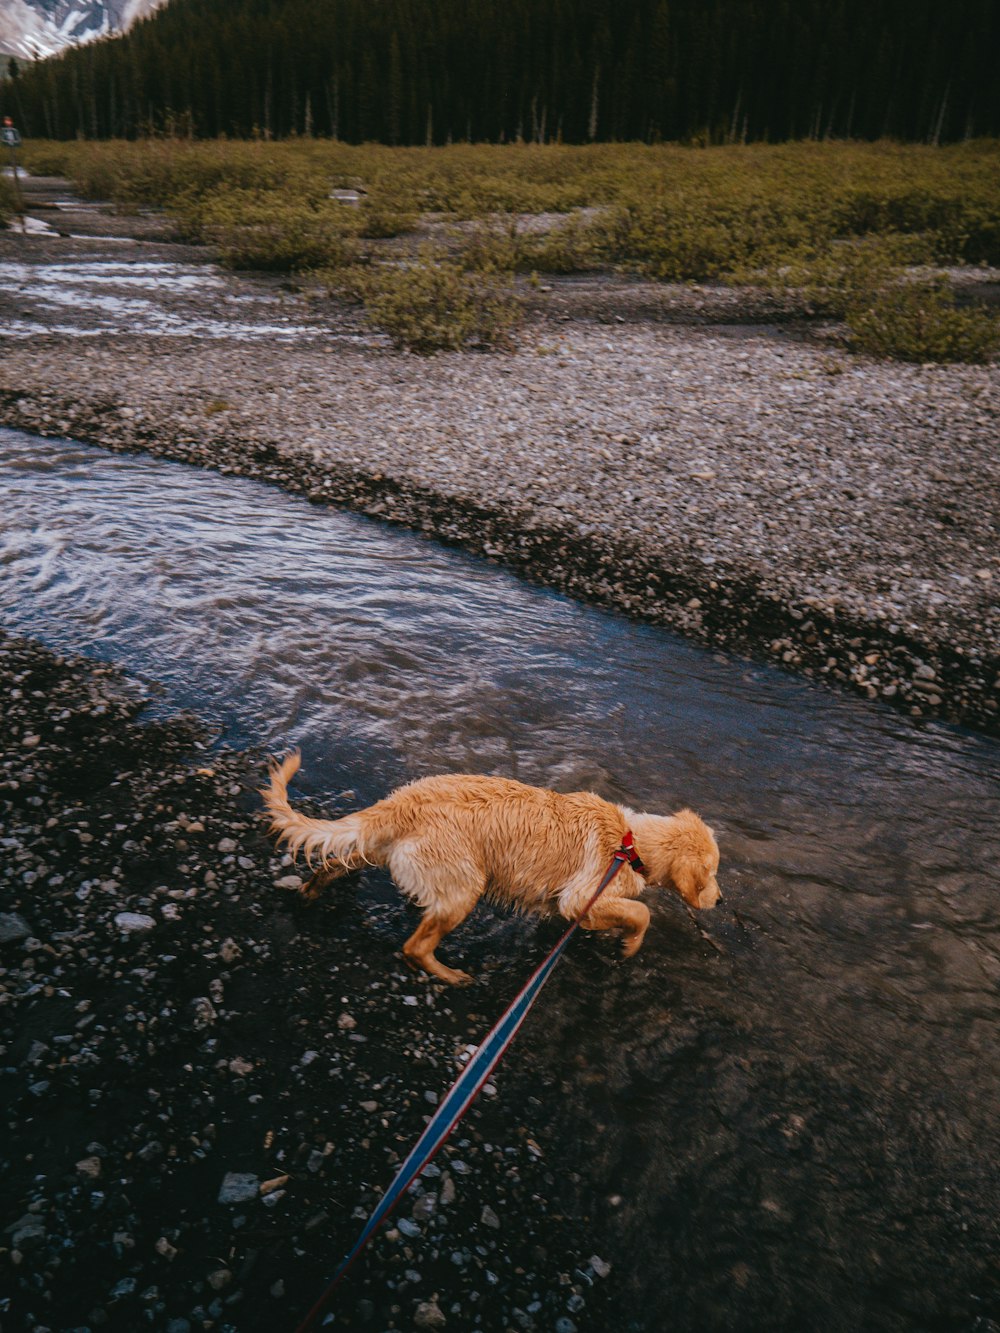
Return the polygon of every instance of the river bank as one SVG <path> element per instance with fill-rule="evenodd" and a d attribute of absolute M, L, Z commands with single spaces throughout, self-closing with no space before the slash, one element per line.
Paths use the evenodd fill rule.
<path fill-rule="evenodd" d="M 998 725 L 1000 508 L 995 466 L 1000 384 L 996 368 L 880 363 L 848 354 L 831 326 L 773 321 L 783 315 L 729 289 L 658 288 L 614 278 L 583 283 L 554 279 L 531 297 L 531 312 L 517 352 L 417 357 L 395 351 L 348 306 L 314 295 L 308 302 L 271 279 L 228 275 L 208 265 L 207 252 L 147 240 L 125 251 L 120 238 L 26 237 L 0 234 L 0 261 L 19 303 L 0 369 L 0 422 L 44 435 L 66 435 L 114 449 L 138 450 L 255 478 L 423 531 L 481 553 L 571 594 L 893 704 L 916 717 L 941 716 L 995 733 Z M 81 302 L 54 295 L 68 271 Z"/>
<path fill-rule="evenodd" d="M 785 725 L 788 779 L 776 787 L 767 766 L 771 726 L 746 755 L 768 795 L 748 806 L 724 748 L 704 781 L 728 793 L 723 904 L 698 933 L 678 906 L 658 900 L 654 937 L 638 960 L 615 967 L 606 940 L 578 939 L 484 1095 L 337 1297 L 332 1327 L 354 1330 L 483 1329 L 485 1333 L 646 1333 L 669 1326 L 715 1329 L 977 1329 L 996 1319 L 996 944 L 994 743 L 933 728 L 853 757 L 868 722 L 822 746 L 822 779 L 853 802 L 818 811 L 808 750 Z M 247 1333 L 293 1328 L 318 1294 L 443 1089 L 559 928 L 510 918 L 501 934 L 473 925 L 456 945 L 481 982 L 457 992 L 406 973 L 396 954 L 412 915 L 379 875 L 368 872 L 312 909 L 288 893 L 296 872 L 264 839 L 258 815 L 259 756 L 210 745 L 207 729 L 113 667 L 0 637 L 0 885 L 0 1082 L 7 1128 L 0 1160 L 8 1200 L 0 1231 L 4 1327 L 19 1333 L 80 1330 Z M 297 806 L 330 812 L 357 803 L 346 790 Z M 815 825 L 789 806 L 797 769 Z M 676 761 L 692 781 L 696 766 L 688 749 Z"/>
<path fill-rule="evenodd" d="M 318 1295 L 428 1109 L 485 1026 L 474 996 L 445 993 L 412 976 L 372 933 L 349 891 L 334 912 L 312 913 L 284 890 L 298 878 L 266 841 L 257 815 L 260 756 L 207 748 L 205 728 L 189 716 L 143 714 L 151 689 L 101 663 L 56 654 L 29 640 L 0 636 L 0 834 L 4 849 L 0 989 L 3 1065 L 5 1215 L 1 1247 L 5 1328 L 190 1329 L 291 1329 Z M 548 1121 L 530 1083 L 499 1105 L 494 1084 L 373 1248 L 335 1308 L 337 1328 L 538 1327 L 601 1328 L 607 1265 L 594 1251 L 569 1178 L 558 1181 L 558 1135 L 544 1154 L 532 1138 Z"/>

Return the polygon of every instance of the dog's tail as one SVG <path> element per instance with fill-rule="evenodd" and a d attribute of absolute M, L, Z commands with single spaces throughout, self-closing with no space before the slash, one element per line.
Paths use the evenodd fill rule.
<path fill-rule="evenodd" d="M 271 817 L 270 832 L 277 833 L 279 842 L 285 842 L 293 855 L 304 852 L 308 864 L 312 865 L 314 858 L 318 858 L 324 868 L 340 864 L 345 870 L 356 869 L 367 861 L 360 843 L 363 819 L 358 813 L 334 820 L 323 820 L 311 818 L 294 810 L 290 805 L 287 796 L 287 784 L 299 769 L 301 761 L 300 753 L 296 749 L 281 761 L 271 760 L 269 785 L 260 792 Z"/>

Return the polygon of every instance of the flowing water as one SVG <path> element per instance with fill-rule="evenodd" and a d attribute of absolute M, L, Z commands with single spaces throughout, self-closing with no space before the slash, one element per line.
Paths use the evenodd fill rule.
<path fill-rule="evenodd" d="M 327 341 L 357 342 L 358 336 L 330 332 L 317 317 L 299 311 L 299 319 L 287 314 L 287 300 L 258 284 L 240 286 L 237 280 L 228 281 L 204 265 L 150 258 L 140 253 L 118 260 L 105 254 L 68 259 L 32 256 L 30 261 L 0 260 L 0 284 L 7 308 L 0 329 L 0 338 L 33 338 L 43 334 L 91 338 L 132 336 L 236 341 L 302 342 L 313 336 Z M 54 234 L 45 222 L 28 217 L 27 230 L 34 235 Z M 101 244 L 128 244 L 127 238 L 104 238 Z M 205 295 L 213 296 L 215 305 L 206 312 Z"/>
<path fill-rule="evenodd" d="M 0 587 L 6 628 L 113 661 L 164 684 L 166 702 L 219 720 L 228 741 L 303 746 L 303 790 L 352 790 L 365 802 L 414 775 L 451 770 L 497 772 L 565 790 L 587 788 L 653 811 L 691 804 L 717 829 L 724 903 L 695 926 L 678 901 L 661 897 L 642 954 L 619 968 L 595 940 L 579 939 L 548 987 L 544 1020 L 528 1021 L 512 1057 L 562 1100 L 561 1119 L 582 1163 L 578 1194 L 598 1233 L 628 1267 L 628 1325 L 637 1328 L 997 1328 L 998 984 L 1000 977 L 1000 744 L 824 692 L 775 671 L 713 656 L 673 636 L 526 584 L 480 559 L 245 481 L 0 430 Z M 538 925 L 481 910 L 441 950 L 478 974 L 488 1013 L 490 978 L 529 971 L 539 957 Z M 386 912 L 383 932 L 402 938 L 398 913 Z"/>

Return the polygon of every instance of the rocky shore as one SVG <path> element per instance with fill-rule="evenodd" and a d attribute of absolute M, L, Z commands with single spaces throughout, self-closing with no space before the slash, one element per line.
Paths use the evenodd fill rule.
<path fill-rule="evenodd" d="M 284 290 L 276 281 L 219 274 L 199 251 L 148 240 L 126 254 L 119 240 L 26 237 L 0 234 L 0 262 L 18 266 L 19 336 L 6 338 L 0 372 L 0 423 L 47 435 L 67 435 L 122 451 L 139 449 L 267 482 L 418 529 L 484 554 L 572 594 L 885 701 L 916 717 L 939 716 L 995 732 L 1000 724 L 1000 499 L 995 460 L 1000 428 L 1000 377 L 996 368 L 878 363 L 845 352 L 831 327 L 806 326 L 726 289 L 657 289 L 616 278 L 554 281 L 535 294 L 519 351 L 503 354 L 443 354 L 426 359 L 394 351 L 352 308 Z M 76 263 L 106 303 L 81 310 L 43 295 L 54 267 Z M 157 267 L 144 288 L 130 263 Z M 183 254 L 192 269 L 179 284 L 172 268 Z M 115 299 L 138 289 L 144 300 L 114 308 Z"/>
<path fill-rule="evenodd" d="M 148 691 L 104 664 L 59 656 L 30 641 L 0 637 L 0 844 L 4 848 L 0 921 L 0 1081 L 5 1121 L 0 1262 L 4 1330 L 269 1330 L 292 1328 L 310 1307 L 437 1100 L 488 1025 L 473 994 L 445 992 L 406 971 L 347 891 L 340 907 L 313 913 L 287 892 L 299 879 L 263 838 L 255 793 L 262 774 L 255 757 L 208 748 L 197 720 L 144 714 Z M 559 1134 L 544 1139 L 559 1098 L 537 1099 L 546 1078 L 513 1072 L 498 1077 L 354 1271 L 333 1308 L 333 1327 L 348 1329 L 605 1329 L 615 1281 L 574 1195 L 571 1143 L 562 1162 Z"/>

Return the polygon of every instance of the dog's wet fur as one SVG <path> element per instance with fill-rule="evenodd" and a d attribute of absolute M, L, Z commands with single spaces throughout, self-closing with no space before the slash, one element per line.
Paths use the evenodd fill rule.
<path fill-rule="evenodd" d="M 649 909 L 638 900 L 647 885 L 675 889 L 690 907 L 706 909 L 717 904 L 719 851 L 711 829 L 690 809 L 664 816 L 636 812 L 586 792 L 562 794 L 507 779 L 458 774 L 424 778 L 403 786 L 372 806 L 335 820 L 312 819 L 291 808 L 286 787 L 301 765 L 297 751 L 271 767 L 269 786 L 261 791 L 279 841 L 319 866 L 300 892 L 311 900 L 333 881 L 367 865 L 386 867 L 399 889 L 424 911 L 420 924 L 402 948 L 408 963 L 449 984 L 464 984 L 473 978 L 443 964 L 434 956 L 437 945 L 485 897 L 522 911 L 557 912 L 574 921 L 585 908 L 629 829 L 644 867 L 642 876 L 627 863 L 579 922 L 584 929 L 622 931 L 624 957 L 639 950 L 650 921 Z"/>

